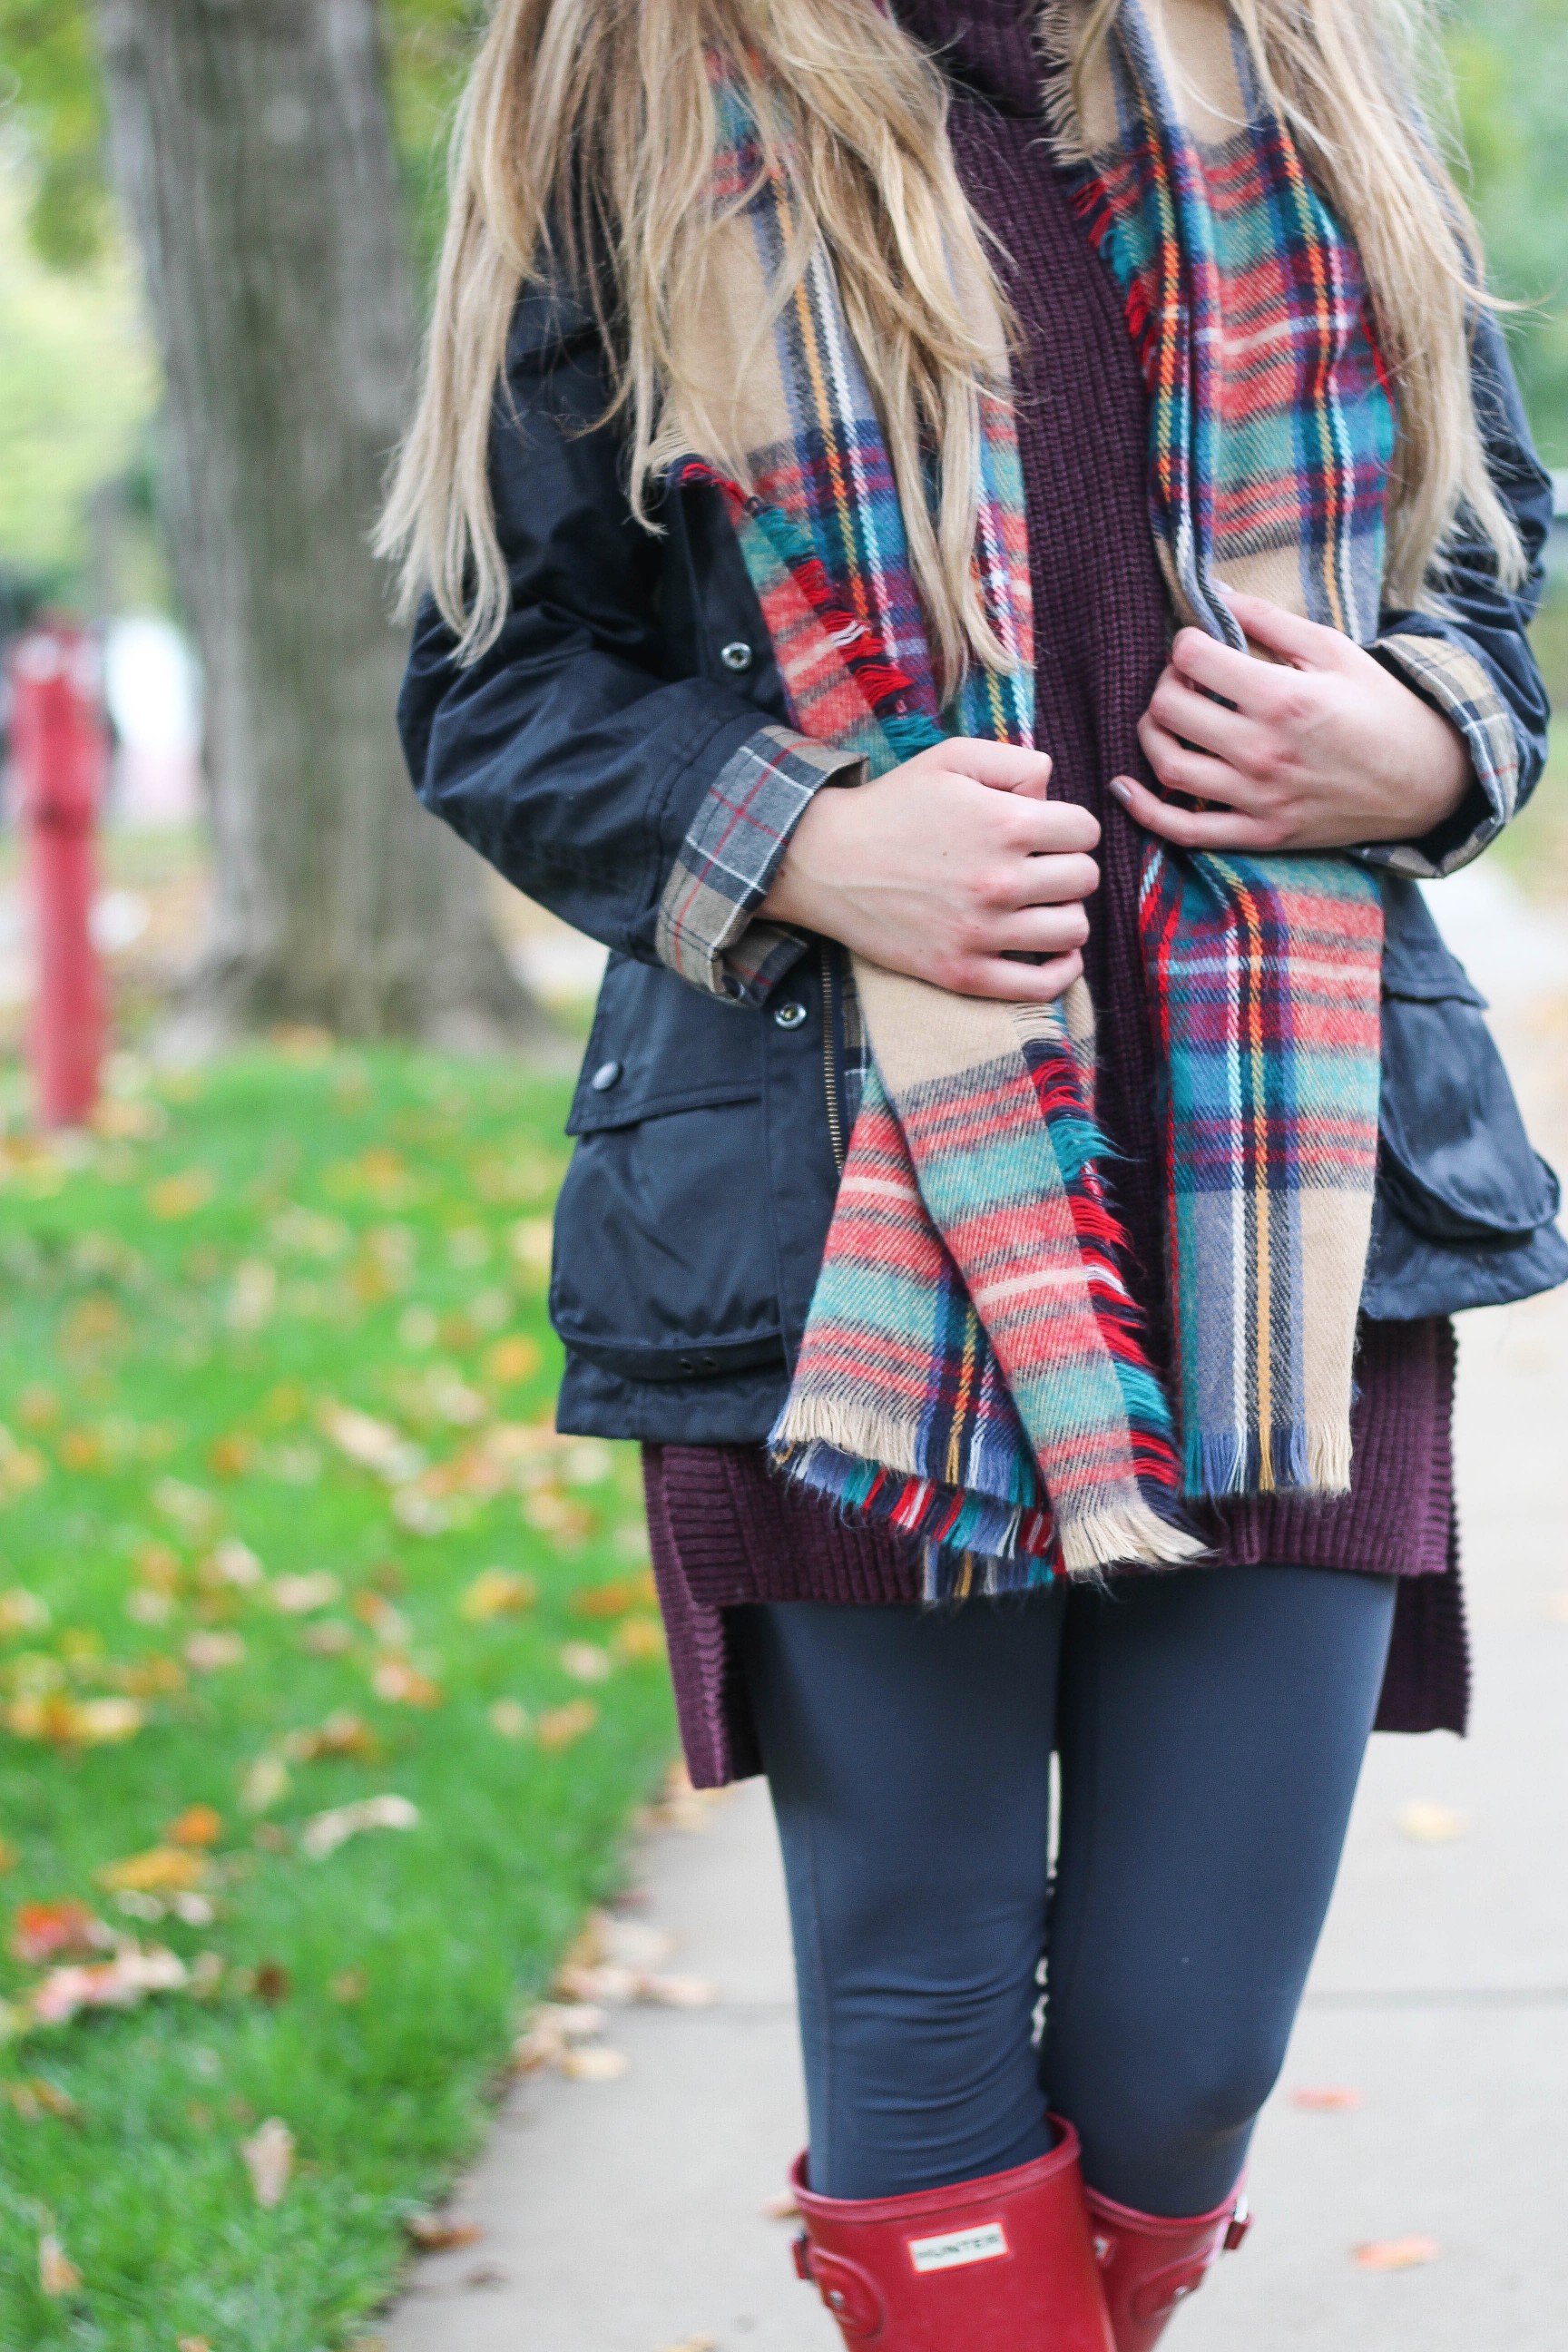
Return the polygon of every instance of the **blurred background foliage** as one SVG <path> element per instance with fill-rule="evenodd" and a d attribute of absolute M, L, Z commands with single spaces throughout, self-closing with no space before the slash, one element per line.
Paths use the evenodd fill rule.
<path fill-rule="evenodd" d="M 104 175 L 104 110 L 95 60 L 90 0 L 0 0 L 0 565 L 43 580 L 50 591 L 94 604 L 91 488 L 110 474 L 146 483 L 155 476 L 156 369 L 135 314 L 133 278 Z M 1449 0 L 1443 21 L 1458 83 L 1458 119 L 1498 290 L 1521 306 L 1508 324 L 1542 451 L 1549 465 L 1568 464 L 1568 0 Z M 407 189 L 410 246 L 426 281 L 440 241 L 449 131 L 467 60 L 488 14 L 486 0 L 383 0 L 393 118 Z"/>

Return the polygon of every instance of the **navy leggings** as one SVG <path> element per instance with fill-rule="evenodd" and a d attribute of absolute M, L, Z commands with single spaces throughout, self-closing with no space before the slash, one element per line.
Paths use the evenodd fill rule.
<path fill-rule="evenodd" d="M 738 1654 L 752 1701 L 781 1837 L 792 1916 L 808 2104 L 812 2185 L 829 2196 L 859 2200 L 942 2187 L 1029 2161 L 1050 2147 L 1047 2104 L 1077 2124 L 1091 2187 L 1153 2215 L 1191 2216 L 1220 2204 L 1238 2179 L 1255 2117 L 1276 2080 L 1331 1893 L 1386 1656 L 1395 1590 L 1393 1579 L 1278 1565 L 1156 1573 L 938 1613 L 891 1606 L 761 1604 L 735 1612 Z M 1052 1745 L 1060 1751 L 1060 1812 L 1052 1869 Z"/>

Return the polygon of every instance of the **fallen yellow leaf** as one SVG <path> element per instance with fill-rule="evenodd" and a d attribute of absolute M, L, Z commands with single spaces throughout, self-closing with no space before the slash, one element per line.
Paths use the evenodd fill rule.
<path fill-rule="evenodd" d="M 275 1605 L 288 1614 L 307 1614 L 331 1606 L 340 1599 L 342 1588 L 340 1580 L 329 1571 L 318 1571 L 278 1578 L 272 1585 L 270 1596 Z"/>
<path fill-rule="evenodd" d="M 80 2116 L 76 2101 L 44 2077 L 33 2077 L 0 2084 L 0 2090 L 22 2121 L 31 2123 L 47 2115 L 65 2121 L 77 2121 Z"/>
<path fill-rule="evenodd" d="M 187 1807 L 169 1827 L 165 1836 L 176 1846 L 208 1847 L 217 1843 L 223 1832 L 223 1817 L 210 1804 L 197 1803 Z"/>
<path fill-rule="evenodd" d="M 172 1595 L 178 1591 L 183 1579 L 183 1565 L 179 1557 L 168 1544 L 154 1540 L 140 1546 L 133 1557 L 133 1566 L 139 1579 L 160 1592 Z"/>
<path fill-rule="evenodd" d="M 301 1849 L 310 1860 L 322 1861 L 350 1839 L 372 1829 L 411 1831 L 419 1824 L 418 1808 L 403 1796 L 390 1793 L 352 1802 L 314 1816 L 304 1827 L 300 1840 Z"/>
<path fill-rule="evenodd" d="M 612 1673 L 612 1660 L 605 1649 L 595 1644 L 584 1642 L 575 1642 L 565 1644 L 560 1654 L 560 1662 L 563 1671 L 576 1680 L 595 1684 L 607 1680 Z"/>
<path fill-rule="evenodd" d="M 550 1269 L 553 1238 L 552 1221 L 548 1218 L 531 1218 L 520 1221 L 511 1228 L 509 1237 L 510 1249 L 521 1267 L 531 1274 L 547 1275 Z"/>
<path fill-rule="evenodd" d="M 201 1564 L 198 1574 L 203 1586 L 216 1591 L 229 1588 L 244 1591 L 256 1591 L 265 1583 L 265 1570 L 262 1561 L 248 1546 L 236 1538 L 229 1538 L 218 1544 Z"/>
<path fill-rule="evenodd" d="M 208 1449 L 208 1464 L 215 1475 L 229 1481 L 245 1476 L 254 1462 L 258 1449 L 256 1441 L 247 1435 L 237 1433 L 213 1441 Z"/>
<path fill-rule="evenodd" d="M 241 1636 L 230 1631 L 213 1630 L 195 1633 L 185 1643 L 184 1654 L 193 1671 L 203 1674 L 228 1669 L 242 1663 L 246 1654 L 246 1645 Z"/>
<path fill-rule="evenodd" d="M 621 1616 L 656 1601 L 657 1591 L 651 1573 L 620 1579 L 599 1586 L 585 1588 L 574 1596 L 572 1605 L 576 1613 L 595 1618 Z"/>
<path fill-rule="evenodd" d="M 640 1990 L 640 1999 L 650 2005 L 675 2009 L 690 2010 L 713 2006 L 719 2000 L 718 1987 L 709 1979 L 690 1975 L 654 1974 L 646 1978 Z"/>
<path fill-rule="evenodd" d="M 666 1644 L 662 1625 L 658 1619 L 646 1616 L 635 1616 L 623 1621 L 612 1637 L 612 1646 L 617 1656 L 633 1663 L 655 1661 L 664 1657 Z"/>
<path fill-rule="evenodd" d="M 556 1752 L 565 1748 L 594 1729 L 599 1719 L 599 1711 L 592 1701 L 578 1699 L 546 1712 L 539 1717 L 536 1729 L 537 1744 L 547 1752 Z"/>
<path fill-rule="evenodd" d="M 439 2215 L 416 2214 L 405 2217 L 404 2226 L 412 2242 L 423 2252 L 443 2252 L 469 2246 L 479 2242 L 486 2233 L 479 2224 Z"/>
<path fill-rule="evenodd" d="M 133 1738 L 143 1727 L 143 1710 L 131 1698 L 107 1697 L 79 1701 L 64 1694 L 56 1693 L 46 1696 L 26 1695 L 5 1707 L 4 1717 L 6 1727 L 18 1738 L 48 1742 L 61 1747 L 89 1747 L 117 1743 Z"/>
<path fill-rule="evenodd" d="M 557 2061 L 558 2071 L 569 2079 L 588 2083 L 603 2084 L 619 2080 L 629 2071 L 630 2061 L 624 2053 L 602 2045 L 591 2044 L 565 2048 Z"/>
<path fill-rule="evenodd" d="M 172 1846 L 160 1846 L 104 1867 L 95 1874 L 97 1883 L 110 1891 L 125 1890 L 147 1894 L 189 1889 L 200 1884 L 207 1867 L 202 1853 Z"/>
<path fill-rule="evenodd" d="M 501 1698 L 494 1702 L 489 1709 L 489 1720 L 492 1728 L 503 1738 L 515 1740 L 523 1738 L 530 1729 L 531 1718 L 525 1706 L 514 1698 Z"/>
<path fill-rule="evenodd" d="M 113 1933 L 79 1900 L 68 1898 L 56 1902 L 35 1902 L 20 1905 L 15 1916 L 9 1948 L 12 1957 L 25 1966 L 40 1966 L 57 1960 L 89 1958 L 112 1947 Z"/>
<path fill-rule="evenodd" d="M 540 1347 L 531 1338 L 519 1335 L 498 1340 L 486 1353 L 483 1368 L 489 1379 L 504 1385 L 514 1385 L 529 1379 L 539 1370 L 542 1360 Z"/>
<path fill-rule="evenodd" d="M 39 2240 L 37 2259 L 39 2289 L 46 2297 L 55 2299 L 74 2294 L 82 2284 L 81 2273 L 67 2256 L 58 2234 L 47 2231 Z"/>
<path fill-rule="evenodd" d="M 289 1785 L 289 1775 L 286 1763 L 278 1756 L 268 1753 L 255 1759 L 241 1777 L 240 1801 L 243 1810 L 248 1813 L 264 1813 L 285 1794 Z"/>
<path fill-rule="evenodd" d="M 0 1639 L 16 1633 L 43 1630 L 49 1622 L 49 1612 L 46 1602 L 25 1588 L 15 1587 L 0 1594 Z"/>
<path fill-rule="evenodd" d="M 1358 2267 L 1373 2272 L 1398 2272 L 1423 2265 L 1438 2258 L 1440 2249 L 1436 2241 L 1426 2236 L 1410 2236 L 1366 2242 L 1356 2247 L 1353 2255 Z"/>
<path fill-rule="evenodd" d="M 352 1757 L 373 1761 L 384 1753 L 384 1743 L 361 1717 L 346 1710 L 338 1710 L 317 1727 L 301 1728 L 285 1735 L 283 1751 L 289 1762 L 310 1762 L 330 1758 Z"/>
<path fill-rule="evenodd" d="M 263 2122 L 253 2136 L 241 2143 L 240 2152 L 249 2175 L 256 2202 L 265 2210 L 273 2210 L 282 2201 L 293 2167 L 295 2146 L 294 2137 L 285 2122 L 275 2116 Z"/>
<path fill-rule="evenodd" d="M 1426 1843 L 1449 1843 L 1465 1837 L 1468 1827 L 1468 1817 L 1463 1812 L 1439 1803 L 1415 1801 L 1402 1808 L 1396 1819 L 1401 1834 L 1414 1841 Z"/>
<path fill-rule="evenodd" d="M 153 1215 L 163 1221 L 177 1221 L 195 1213 L 213 1198 L 216 1189 L 215 1180 L 209 1171 L 197 1168 L 167 1177 L 149 1187 L 146 1196 L 147 1203 Z"/>
<path fill-rule="evenodd" d="M 416 1669 L 405 1658 L 394 1655 L 379 1660 L 372 1673 L 372 1686 L 377 1696 L 389 1703 L 434 1709 L 444 1702 L 444 1692 L 438 1684 Z"/>
<path fill-rule="evenodd" d="M 464 1617 L 479 1622 L 501 1614 L 522 1611 L 534 1605 L 538 1598 L 538 1584 L 531 1576 L 500 1568 L 492 1568 L 481 1572 L 469 1586 L 461 1603 Z"/>

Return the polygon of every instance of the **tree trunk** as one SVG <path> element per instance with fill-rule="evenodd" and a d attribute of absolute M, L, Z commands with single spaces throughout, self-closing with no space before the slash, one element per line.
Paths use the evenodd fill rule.
<path fill-rule="evenodd" d="M 489 920 L 481 864 L 413 799 L 396 741 L 393 711 L 404 646 L 387 614 L 387 582 L 366 543 L 386 462 L 406 413 L 416 334 L 381 71 L 375 0 L 97 0 L 117 178 L 142 249 L 167 379 L 168 521 L 182 592 L 205 663 L 216 876 L 212 929 L 174 1025 L 187 1051 L 278 1022 L 308 1022 L 362 1035 L 404 1034 L 458 1049 L 513 1043 L 542 1024 L 506 964 Z"/>

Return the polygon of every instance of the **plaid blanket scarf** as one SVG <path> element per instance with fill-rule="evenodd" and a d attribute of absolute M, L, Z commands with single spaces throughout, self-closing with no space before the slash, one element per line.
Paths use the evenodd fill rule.
<path fill-rule="evenodd" d="M 1181 1433 L 1142 1347 L 1093 1112 L 1093 1012 L 1081 982 L 1050 1008 L 967 1000 L 855 959 L 872 1061 L 791 1392 L 773 1435 L 776 1460 L 844 1508 L 885 1518 L 925 1544 L 931 1599 L 1197 1555 L 1181 1496 L 1347 1486 L 1352 1354 L 1371 1215 L 1379 1081 L 1380 902 L 1373 881 L 1343 857 L 1186 856 L 1150 843 L 1139 908 L 1152 1006 L 1169 1076 L 1168 1178 Z M 1238 642 L 1212 571 L 1367 641 L 1375 632 L 1393 404 L 1371 336 L 1360 266 L 1262 96 L 1219 0 L 1181 0 L 1159 28 L 1126 0 L 1078 137 L 1084 215 L 1120 284 L 1151 389 L 1151 519 L 1178 614 Z M 801 731 L 861 751 L 878 773 L 951 733 L 1033 741 L 1033 647 L 1026 525 L 1000 326 L 972 293 L 999 381 L 982 399 L 977 581 L 1013 669 L 973 671 L 951 709 L 940 710 L 890 465 L 826 253 L 817 249 L 782 307 L 771 299 L 791 242 L 786 201 L 733 89 L 721 86 L 723 192 L 732 209 L 711 333 L 740 335 L 772 315 L 772 336 L 746 342 L 743 483 L 691 457 L 673 470 L 724 488 Z"/>

